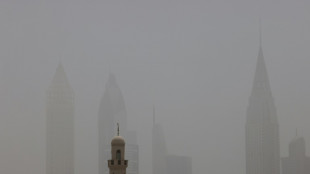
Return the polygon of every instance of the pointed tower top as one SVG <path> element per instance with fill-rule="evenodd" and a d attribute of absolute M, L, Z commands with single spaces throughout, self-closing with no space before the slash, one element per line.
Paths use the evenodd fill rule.
<path fill-rule="evenodd" d="M 108 83 L 107 84 L 111 86 L 117 87 L 118 86 L 116 82 L 116 78 L 114 74 L 110 72 L 109 73 Z"/>
<path fill-rule="evenodd" d="M 267 123 L 273 123 L 278 124 L 276 110 L 272 95 L 267 70 L 264 59 L 262 46 L 260 42 L 260 44 L 257 59 L 256 67 L 253 84 L 247 113 L 247 122 L 264 124 Z"/>
<path fill-rule="evenodd" d="M 69 88 L 71 88 L 71 87 L 67 78 L 67 76 L 65 72 L 64 68 L 61 62 L 61 60 L 58 64 L 58 66 L 56 70 L 56 72 L 54 76 L 50 87 L 52 88 L 57 86 L 61 86 Z"/>
<path fill-rule="evenodd" d="M 262 28 L 261 23 L 261 19 L 259 16 L 259 45 L 261 49 L 262 47 Z"/>
<path fill-rule="evenodd" d="M 267 92 L 271 92 L 270 89 L 270 87 L 269 80 L 265 63 L 264 58 L 262 44 L 262 36 L 261 25 L 261 21 L 259 18 L 259 48 L 257 60 L 256 69 L 253 86 L 252 93 L 256 92 L 259 89 L 265 90 Z"/>

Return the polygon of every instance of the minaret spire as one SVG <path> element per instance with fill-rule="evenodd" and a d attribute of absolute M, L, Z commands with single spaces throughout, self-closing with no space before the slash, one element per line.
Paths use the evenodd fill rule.
<path fill-rule="evenodd" d="M 119 136 L 119 123 L 117 123 L 117 136 Z"/>

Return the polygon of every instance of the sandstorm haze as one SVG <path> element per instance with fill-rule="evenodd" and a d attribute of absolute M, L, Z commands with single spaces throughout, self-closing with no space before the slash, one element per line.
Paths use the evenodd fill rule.
<path fill-rule="evenodd" d="M 99 105 L 109 77 L 109 73 L 113 73 L 124 97 L 127 113 L 127 128 L 137 132 L 137 139 L 139 147 L 139 174 L 152 173 L 152 146 L 153 106 L 156 112 L 156 122 L 162 125 L 169 154 L 191 156 L 192 162 L 193 174 L 204 173 L 220 174 L 224 173 L 245 174 L 245 133 L 246 111 L 254 77 L 259 45 L 259 19 L 261 17 L 262 39 L 265 61 L 276 108 L 279 126 L 281 157 L 288 155 L 288 144 L 294 138 L 297 127 L 299 135 L 305 137 L 307 153 L 310 156 L 310 83 L 309 79 L 310 69 L 310 2 L 306 0 L 263 0 L 259 1 L 235 0 L 212 1 L 200 0 L 182 1 L 102 0 L 56 0 L 52 1 L 34 0 L 1 0 L 0 5 L 0 116 L 0 173 L 13 174 L 45 174 L 46 138 L 46 92 L 61 61 L 75 94 L 75 174 L 98 174 L 98 131 L 97 124 Z"/>

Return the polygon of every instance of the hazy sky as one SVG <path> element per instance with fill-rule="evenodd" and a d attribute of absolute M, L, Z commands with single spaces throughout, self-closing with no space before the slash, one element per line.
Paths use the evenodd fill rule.
<path fill-rule="evenodd" d="M 45 172 L 45 92 L 50 84 L 60 59 L 76 95 L 76 174 L 97 174 L 97 116 L 99 103 L 110 71 L 116 75 L 117 81 L 124 95 L 128 114 L 129 129 L 138 131 L 138 140 L 140 148 L 140 174 L 151 174 L 151 141 L 152 105 L 156 106 L 156 121 L 163 125 L 169 153 L 174 154 L 191 156 L 193 160 L 193 174 L 209 173 L 216 174 L 230 173 L 245 174 L 245 115 L 253 80 L 258 48 L 258 18 L 262 19 L 263 48 L 273 94 L 277 108 L 280 129 L 281 156 L 288 155 L 288 143 L 295 135 L 295 129 L 306 138 L 307 151 L 310 156 L 310 79 L 310 1 L 306 0 L 167 0 L 13 0 L 0 0 L 0 7 L 0 152 L 0 173 L 11 174 L 41 174 Z"/>

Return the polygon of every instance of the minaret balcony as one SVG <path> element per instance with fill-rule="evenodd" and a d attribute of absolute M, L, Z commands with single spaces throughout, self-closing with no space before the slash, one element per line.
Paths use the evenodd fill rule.
<path fill-rule="evenodd" d="M 128 160 L 108 160 L 108 165 L 109 167 L 112 166 L 110 167 L 115 166 L 127 166 L 128 164 Z"/>

